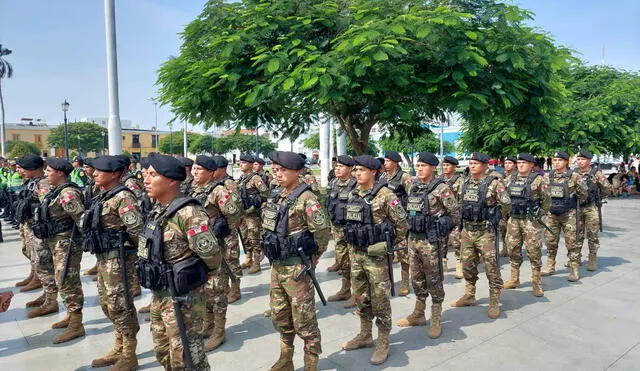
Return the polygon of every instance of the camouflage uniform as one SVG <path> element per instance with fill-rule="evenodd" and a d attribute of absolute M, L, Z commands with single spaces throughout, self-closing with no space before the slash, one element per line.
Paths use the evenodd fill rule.
<path fill-rule="evenodd" d="M 319 195 L 320 190 L 318 181 L 317 180 L 309 168 L 305 167 L 300 173 L 300 180 L 310 186 L 312 191 L 313 192 L 317 195 Z"/>
<path fill-rule="evenodd" d="M 381 182 L 387 182 L 390 189 L 395 192 L 396 196 L 401 200 L 403 208 L 406 203 L 406 194 L 412 182 L 412 178 L 398 166 L 398 169 L 392 174 L 388 172 L 383 173 L 380 179 Z M 407 251 L 402 250 L 396 253 L 397 260 L 401 263 L 401 285 L 400 296 L 408 295 L 409 289 L 409 257 Z M 405 247 L 405 240 L 400 240 L 394 248 L 400 248 Z"/>
<path fill-rule="evenodd" d="M 237 245 L 237 234 L 232 232 L 242 216 L 242 207 L 238 196 L 229 192 L 224 185 L 225 181 L 221 180 L 203 185 L 194 185 L 191 190 L 191 197 L 195 198 L 200 201 L 209 217 L 209 225 L 215 236 L 215 222 L 219 219 L 225 219 L 229 229 L 229 234 L 221 238 L 217 236 L 220 246 L 228 247 L 227 242 Z M 204 287 L 206 306 L 204 316 L 203 336 L 208 337 L 213 334 L 212 340 L 219 339 L 220 343 L 224 342 L 226 318 L 228 304 L 229 282 L 230 277 L 225 270 L 221 267 L 210 276 Z"/>
<path fill-rule="evenodd" d="M 293 344 L 296 333 L 304 342 L 305 364 L 308 357 L 316 358 L 322 352 L 320 331 L 318 327 L 315 311 L 315 293 L 313 284 L 309 275 L 305 274 L 297 281 L 293 278 L 304 268 L 301 258 L 297 253 L 289 252 L 287 258 L 283 259 L 268 256 L 272 264 L 270 283 L 270 298 L 271 318 L 275 329 L 280 333 L 281 347 L 281 353 L 293 354 Z M 302 236 L 310 231 L 317 245 L 317 249 L 313 256 L 307 256 L 314 264 L 326 250 L 330 236 L 330 222 L 325 209 L 320 204 L 317 197 L 307 186 L 298 183 L 292 193 L 283 189 L 266 208 L 262 226 L 266 234 L 274 235 L 281 224 L 276 222 L 273 216 L 277 213 L 276 209 L 288 206 L 288 229 L 282 238 L 288 239 L 292 236 Z M 289 196 L 300 187 L 307 187 L 290 205 Z"/>
<path fill-rule="evenodd" d="M 456 227 L 449 234 L 445 239 L 445 245 L 446 247 L 444 256 L 446 260 L 446 252 L 447 252 L 453 249 L 457 261 L 461 260 L 460 259 L 460 228 Z M 452 191 L 456 200 L 458 200 L 462 185 L 464 181 L 464 176 L 457 173 L 452 176 L 448 178 L 443 176 L 443 178 Z M 459 217 L 459 213 L 460 212 L 456 213 L 457 217 L 454 221 L 455 221 L 456 226 L 460 225 Z"/>
<path fill-rule="evenodd" d="M 232 233 L 232 237 L 225 238 L 226 249 L 225 254 L 225 258 L 235 276 L 238 278 L 238 284 L 243 272 L 239 262 L 240 254 L 239 237 L 236 231 L 240 228 L 242 219 L 244 215 L 242 208 L 242 202 L 239 195 L 238 186 L 235 180 L 229 176 L 224 176 L 224 187 L 230 196 L 233 203 L 237 205 L 240 209 L 237 217 L 228 218 L 228 219 Z"/>
<path fill-rule="evenodd" d="M 166 263 L 172 264 L 198 255 L 206 264 L 209 269 L 210 275 L 218 268 L 221 256 L 221 248 L 209 228 L 209 217 L 201 206 L 194 204 L 187 204 L 161 225 L 163 233 L 163 252 Z M 163 367 L 168 370 L 186 370 L 183 346 L 179 333 L 172 298 L 168 291 L 153 291 L 153 295 L 150 313 L 152 333 L 156 358 Z M 180 302 L 187 337 L 189 341 L 189 347 L 195 369 L 200 370 L 211 370 L 203 346 L 202 326 L 206 303 L 205 285 L 201 285 L 184 295 L 193 298 L 191 303 Z M 168 206 L 157 204 L 149 218 L 149 222 L 158 222 L 158 217 Z M 138 257 L 144 259 L 148 258 L 148 251 L 142 238 L 138 251 Z"/>
<path fill-rule="evenodd" d="M 181 182 L 180 189 L 183 194 L 189 194 L 191 191 L 193 181 L 193 177 L 192 174 L 189 173 L 184 181 Z"/>
<path fill-rule="evenodd" d="M 29 222 L 25 223 L 24 229 L 25 244 L 28 250 L 35 254 L 36 272 L 44 289 L 45 301 L 51 300 L 56 301 L 58 290 L 55 280 L 53 256 L 52 252 L 41 239 L 36 238 L 29 224 L 34 220 L 32 218 Z M 40 202 L 50 190 L 50 186 L 46 178 L 37 178 L 29 181 L 26 187 L 34 187 L 33 197 L 37 197 Z"/>
<path fill-rule="evenodd" d="M 476 305 L 475 300 L 476 283 L 478 279 L 478 266 L 482 258 L 489 283 L 490 293 L 490 304 L 488 313 L 490 318 L 497 318 L 500 312 L 499 307 L 499 298 L 503 283 L 500 272 L 500 267 L 495 247 L 496 231 L 489 220 L 473 222 L 473 218 L 483 219 L 481 215 L 466 216 L 465 207 L 484 203 L 486 207 L 495 209 L 499 207 L 501 213 L 508 213 L 510 208 L 510 200 L 504 185 L 501 180 L 494 176 L 486 175 L 481 179 L 475 179 L 470 176 L 464 182 L 459 196 L 461 204 L 461 216 L 463 228 L 461 232 L 461 257 L 463 268 L 463 273 L 466 283 L 465 295 L 451 305 L 455 307 Z M 481 188 L 487 187 L 485 199 L 481 199 Z"/>
<path fill-rule="evenodd" d="M 561 204 L 564 192 L 565 182 L 569 198 L 577 198 L 577 202 L 583 203 L 587 198 L 588 189 L 580 174 L 572 171 L 568 180 L 569 170 L 559 172 L 552 170 L 544 176 L 549 185 L 549 192 L 552 199 L 552 204 L 551 211 L 547 216 L 547 224 L 554 233 L 553 236 L 549 231 L 545 231 L 545 241 L 548 255 L 547 266 L 542 273 L 543 277 L 555 273 L 555 262 L 559 244 L 560 232 L 564 233 L 566 247 L 570 265 L 575 264 L 579 275 L 579 267 L 581 259 L 581 247 L 576 242 L 576 210 L 575 206 L 569 207 L 568 211 L 558 214 L 554 214 L 554 204 L 557 202 Z M 570 278 L 579 278 L 570 276 Z"/>
<path fill-rule="evenodd" d="M 247 252 L 246 260 L 242 267 L 251 267 L 250 273 L 255 273 L 260 271 L 260 263 L 262 258 L 260 244 L 260 228 L 261 222 L 260 220 L 259 209 L 253 206 L 245 205 L 245 214 L 240 223 L 240 230 L 242 231 L 243 245 Z M 247 196 L 259 196 L 262 202 L 265 202 L 268 192 L 268 187 L 262 180 L 258 174 L 252 172 L 241 175 L 238 184 L 241 196 L 244 190 Z"/>
<path fill-rule="evenodd" d="M 597 266 L 597 251 L 600 247 L 598 234 L 600 229 L 600 217 L 597 203 L 611 194 L 611 186 L 606 177 L 600 170 L 594 171 L 584 171 L 577 169 L 576 171 L 583 179 L 589 190 L 589 195 L 587 201 L 580 206 L 580 212 L 578 216 L 580 227 L 577 232 L 576 243 L 581 252 L 586 231 L 588 243 L 589 255 L 588 270 L 595 270 Z"/>
<path fill-rule="evenodd" d="M 450 222 L 451 228 L 459 217 L 458 203 L 450 187 L 441 179 L 431 179 L 423 183 L 419 178 L 412 184 L 409 190 L 407 207 L 409 227 L 408 249 L 412 284 L 416 298 L 415 308 L 412 314 L 397 322 L 400 327 L 426 324 L 425 317 L 426 299 L 430 294 L 432 298 L 431 321 L 430 337 L 435 338 L 440 337 L 440 320 L 442 308 L 441 304 L 445 295 L 443 284 L 444 267 L 440 265 L 445 253 L 441 240 L 443 236 L 438 236 L 438 231 L 428 224 L 423 228 L 417 224 L 421 221 L 433 221 L 438 224 L 440 220 L 430 219 L 437 215 L 442 217 L 447 215 L 451 218 Z M 426 210 L 429 215 L 424 215 Z"/>
<path fill-rule="evenodd" d="M 136 199 L 133 193 L 126 189 L 122 189 L 110 198 L 105 199 L 109 190 L 104 190 L 94 199 L 94 203 L 101 203 L 100 228 L 112 230 L 126 230 L 124 268 L 129 285 L 128 292 L 125 292 L 125 286 L 121 277 L 122 261 L 118 247 L 96 254 L 98 271 L 97 275 L 98 293 L 102 310 L 106 316 L 113 323 L 116 346 L 113 351 L 117 356 L 117 361 L 130 362 L 137 362 L 135 352 L 137 343 L 136 336 L 139 330 L 139 324 L 135 306 L 133 302 L 134 292 L 134 276 L 137 280 L 135 265 L 137 259 L 135 247 L 137 246 L 143 222 L 143 218 Z M 89 226 L 85 216 L 83 227 L 86 235 Z M 130 307 L 126 307 L 124 295 L 129 297 Z"/>
<path fill-rule="evenodd" d="M 548 184 L 543 177 L 533 173 L 529 175 L 515 174 L 507 179 L 507 187 L 512 203 L 512 211 L 507 223 L 507 232 L 505 242 L 506 248 L 509 253 L 511 269 L 511 280 L 505 283 L 504 288 L 510 289 L 518 287 L 520 283 L 519 278 L 520 268 L 523 262 L 522 247 L 524 245 L 532 267 L 532 284 L 535 296 L 543 296 L 540 278 L 541 267 L 542 231 L 542 226 L 535 217 L 541 217 L 549 211 L 550 205 L 550 196 L 547 190 Z"/>
<path fill-rule="evenodd" d="M 132 191 L 138 200 L 140 200 L 144 192 L 144 188 L 143 181 L 141 172 L 136 174 L 138 175 L 130 174 L 126 175 L 123 179 L 123 184 Z"/>

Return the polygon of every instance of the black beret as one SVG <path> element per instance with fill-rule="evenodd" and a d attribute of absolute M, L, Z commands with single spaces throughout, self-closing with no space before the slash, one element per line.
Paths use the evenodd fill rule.
<path fill-rule="evenodd" d="M 490 159 L 489 156 L 483 153 L 477 152 L 473 152 L 470 158 L 470 160 L 474 160 L 479 161 L 484 163 L 488 163 Z"/>
<path fill-rule="evenodd" d="M 138 159 L 139 158 L 134 157 L 132 158 L 131 159 L 131 163 L 136 164 L 140 162 Z"/>
<path fill-rule="evenodd" d="M 459 163 L 458 159 L 454 158 L 456 157 L 449 156 L 445 156 L 443 159 L 443 163 L 449 163 L 457 166 Z"/>
<path fill-rule="evenodd" d="M 92 166 L 97 170 L 105 172 L 114 172 L 123 170 L 127 166 L 128 166 L 122 157 L 127 157 L 125 156 L 116 155 L 114 156 L 102 156 L 93 160 L 92 161 Z"/>
<path fill-rule="evenodd" d="M 335 156 L 333 156 L 332 159 L 332 161 L 337 161 L 337 157 Z"/>
<path fill-rule="evenodd" d="M 258 156 L 254 156 L 254 163 L 259 163 L 257 164 L 265 165 L 265 161 L 261 158 Z"/>
<path fill-rule="evenodd" d="M 273 162 L 275 162 L 277 157 L 277 153 L 281 151 L 273 151 L 271 152 L 266 156 Z"/>
<path fill-rule="evenodd" d="M 395 151 L 386 151 L 385 154 L 385 158 L 393 161 L 398 163 L 403 162 L 399 153 Z"/>
<path fill-rule="evenodd" d="M 131 163 L 131 159 L 125 155 L 121 154 L 113 156 L 117 158 L 124 164 L 124 166 L 128 167 Z"/>
<path fill-rule="evenodd" d="M 514 156 L 508 155 L 510 156 L 506 156 L 505 161 L 510 161 L 515 163 L 517 162 L 517 158 Z"/>
<path fill-rule="evenodd" d="M 59 171 L 63 171 L 66 175 L 70 174 L 73 169 L 73 167 L 67 160 L 62 158 L 48 157 L 46 160 L 46 164 L 51 168 Z"/>
<path fill-rule="evenodd" d="M 593 154 L 590 152 L 584 149 L 581 149 L 578 154 L 577 157 L 581 157 L 589 159 L 591 159 L 593 158 Z"/>
<path fill-rule="evenodd" d="M 341 155 L 337 157 L 337 163 L 350 167 L 351 167 L 355 166 L 355 162 L 354 160 L 351 156 L 345 155 Z"/>
<path fill-rule="evenodd" d="M 306 161 L 307 157 L 304 153 L 298 153 L 299 156 L 303 158 L 302 159 Z"/>
<path fill-rule="evenodd" d="M 354 160 L 356 164 L 373 170 L 378 170 L 381 166 L 380 162 L 375 158 L 369 155 L 360 155 L 362 156 L 355 157 Z"/>
<path fill-rule="evenodd" d="M 239 160 L 242 161 L 252 163 L 254 162 L 254 157 L 252 155 L 248 154 L 242 154 Z"/>
<path fill-rule="evenodd" d="M 428 152 L 420 152 L 418 156 L 418 162 L 422 162 L 431 165 L 436 166 L 440 163 L 439 162 L 438 158 L 432 153 Z"/>
<path fill-rule="evenodd" d="M 148 159 L 145 157 L 146 158 L 142 158 L 140 162 L 142 168 L 144 169 L 148 169 L 150 165 Z"/>
<path fill-rule="evenodd" d="M 28 154 L 16 160 L 16 164 L 26 170 L 34 170 L 42 168 L 44 165 L 44 160 L 39 156 L 31 154 Z"/>
<path fill-rule="evenodd" d="M 209 170 L 214 171 L 218 168 L 216 162 L 212 157 L 203 155 L 199 155 L 196 157 L 195 164 L 196 164 L 205 168 Z"/>
<path fill-rule="evenodd" d="M 72 162 L 79 162 L 81 165 L 85 163 L 84 162 L 83 159 L 79 156 L 77 156 L 73 158 Z"/>
<path fill-rule="evenodd" d="M 188 158 L 181 156 L 180 155 L 177 159 L 182 165 L 186 167 L 187 166 L 193 166 L 194 162 L 194 161 Z"/>
<path fill-rule="evenodd" d="M 85 157 L 85 161 L 84 165 L 87 166 L 92 167 L 93 169 L 92 161 L 96 159 L 95 158 L 91 158 L 87 157 L 86 159 Z"/>
<path fill-rule="evenodd" d="M 287 169 L 295 170 L 299 170 L 305 167 L 305 160 L 298 154 L 291 152 L 284 151 L 280 151 L 276 153 L 276 158 L 274 162 Z"/>
<path fill-rule="evenodd" d="M 379 157 L 377 158 L 376 158 L 380 163 L 382 165 L 384 164 L 385 160 L 383 157 Z"/>
<path fill-rule="evenodd" d="M 521 160 L 533 163 L 535 164 L 536 162 L 536 158 L 535 160 L 534 156 L 529 153 L 520 153 L 518 156 L 518 160 Z"/>
<path fill-rule="evenodd" d="M 560 158 L 568 161 L 569 160 L 569 156 L 568 153 L 561 151 L 556 151 L 553 157 L 556 158 Z"/>
<path fill-rule="evenodd" d="M 226 168 L 228 165 L 228 161 L 225 157 L 218 155 L 212 157 L 215 162 L 217 167 L 220 168 Z"/>
<path fill-rule="evenodd" d="M 148 156 L 148 160 L 151 167 L 152 166 L 157 173 L 163 176 L 173 180 L 182 181 L 186 179 L 186 171 L 185 166 L 180 160 L 175 158 L 171 156 L 153 153 Z"/>

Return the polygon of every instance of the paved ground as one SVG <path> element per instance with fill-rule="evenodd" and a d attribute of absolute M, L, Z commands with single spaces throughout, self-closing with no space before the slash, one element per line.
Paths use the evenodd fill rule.
<path fill-rule="evenodd" d="M 486 316 L 488 290 L 485 277 L 481 276 L 478 291 L 479 307 L 455 309 L 447 305 L 463 293 L 463 282 L 455 279 L 451 271 L 447 272 L 445 288 L 447 294 L 442 337 L 436 340 L 426 338 L 427 327 L 405 329 L 394 327 L 391 337 L 391 355 L 383 367 L 410 370 L 460 370 L 464 369 L 487 370 L 606 370 L 638 370 L 640 358 L 640 297 L 637 285 L 640 280 L 640 251 L 637 246 L 640 235 L 640 199 L 611 200 L 605 207 L 605 232 L 601 234 L 602 247 L 599 272 L 586 273 L 578 284 L 569 284 L 566 279 L 568 272 L 564 267 L 556 276 L 543 279 L 545 298 L 532 297 L 527 262 L 523 267 L 523 288 L 504 292 L 502 299 L 503 315 L 497 320 L 489 320 Z M 90 360 L 101 355 L 112 347 L 111 325 L 103 316 L 97 302 L 95 283 L 83 275 L 83 286 L 86 298 L 85 317 L 87 337 L 62 345 L 52 345 L 51 341 L 60 330 L 50 330 L 50 323 L 63 318 L 64 313 L 26 321 L 25 302 L 36 298 L 40 293 L 17 294 L 9 311 L 0 315 L 0 365 L 5 370 L 72 370 L 89 369 Z M 268 304 L 268 270 L 260 274 L 244 278 L 242 282 L 243 300 L 230 306 L 227 343 L 209 356 L 210 365 L 216 370 L 267 370 L 278 357 L 278 337 L 269 320 L 261 315 Z M 326 307 L 319 306 L 318 313 L 324 351 L 320 364 L 321 369 L 359 370 L 376 369 L 368 363 L 372 350 L 367 349 L 346 353 L 340 349 L 340 344 L 358 331 L 358 320 L 351 312 L 343 310 L 341 303 L 331 303 Z M 17 232 L 5 227 L 5 243 L 0 244 L 0 289 L 9 289 L 27 274 L 28 264 L 20 252 Z M 140 327 L 138 351 L 141 369 L 161 369 L 155 360 L 149 327 L 148 322 Z M 325 272 L 334 257 L 331 248 L 321 261 L 318 275 L 326 296 L 338 291 L 339 276 Z M 394 321 L 408 314 L 413 307 L 414 299 L 412 295 L 407 298 L 392 298 Z M 302 343 L 296 339 L 295 365 L 302 369 Z M 93 265 L 94 258 L 86 254 L 82 264 L 84 270 Z M 149 303 L 149 292 L 135 302 L 139 306 Z M 509 269 L 505 259 L 502 268 L 503 277 L 507 277 Z M 562 254 L 559 266 L 564 264 L 566 257 Z"/>

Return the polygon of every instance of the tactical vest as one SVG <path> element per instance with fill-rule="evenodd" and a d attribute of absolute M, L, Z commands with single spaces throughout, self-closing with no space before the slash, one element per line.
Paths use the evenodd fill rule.
<path fill-rule="evenodd" d="M 99 197 L 94 198 L 89 208 L 85 210 L 83 217 L 83 233 L 85 238 L 83 250 L 94 254 L 100 254 L 119 249 L 123 239 L 129 239 L 128 234 L 125 233 L 124 228 L 120 229 L 104 228 L 101 219 L 102 205 L 117 194 L 123 191 L 132 193 L 131 190 L 122 184 L 119 184 L 113 189 L 105 193 Z"/>
<path fill-rule="evenodd" d="M 71 188 L 80 189 L 75 183 L 65 183 L 47 194 L 38 208 L 35 213 L 33 222 L 30 226 L 35 236 L 40 239 L 46 239 L 54 237 L 57 234 L 72 230 L 75 224 L 74 220 L 70 217 L 66 217 L 58 220 L 52 220 L 49 210 L 49 203 L 53 200 L 66 188 Z"/>
<path fill-rule="evenodd" d="M 499 207 L 497 204 L 493 206 L 487 205 L 486 198 L 489 186 L 492 181 L 499 178 L 486 175 L 477 188 L 469 188 L 470 177 L 463 184 L 460 197 L 461 201 L 461 216 L 462 220 L 472 222 L 488 222 L 495 223 L 499 222 L 500 216 Z"/>
<path fill-rule="evenodd" d="M 327 208 L 331 221 L 336 225 L 341 226 L 346 223 L 346 208 L 349 197 L 349 193 L 356 187 L 356 180 L 350 177 L 346 184 L 342 185 L 338 185 L 338 180 L 333 181 L 330 185 L 325 203 L 325 207 Z"/>
<path fill-rule="evenodd" d="M 85 209 L 88 209 L 91 205 L 93 197 L 94 197 L 93 190 L 95 183 L 89 182 L 88 182 L 86 186 L 82 189 L 82 193 L 84 198 L 84 201 Z"/>
<path fill-rule="evenodd" d="M 426 234 L 430 243 L 435 243 L 440 235 L 446 235 L 449 231 L 439 231 L 439 217 L 432 215 L 430 211 L 429 196 L 440 184 L 444 183 L 444 179 L 437 178 L 426 184 L 416 182 L 412 187 L 407 199 L 407 220 L 410 232 L 417 234 Z M 442 216 L 442 218 L 449 217 L 447 216 Z"/>
<path fill-rule="evenodd" d="M 563 215 L 572 209 L 576 209 L 577 205 L 577 196 L 570 196 L 570 193 L 568 184 L 573 172 L 571 169 L 561 175 L 561 178 L 565 180 L 563 183 L 555 182 L 556 174 L 555 170 L 551 170 L 549 174 L 549 182 L 550 180 L 549 188 L 551 196 L 551 208 L 550 210 L 553 215 Z"/>
<path fill-rule="evenodd" d="M 387 187 L 391 189 L 396 195 L 400 200 L 403 206 L 406 206 L 407 200 L 407 191 L 404 186 L 402 182 L 402 175 L 405 173 L 399 169 L 392 179 L 387 179 Z"/>
<path fill-rule="evenodd" d="M 142 190 L 141 181 L 142 179 L 137 176 L 133 174 L 127 174 L 126 176 L 122 178 L 121 182 L 125 185 L 127 181 L 133 179 L 138 187 Z"/>
<path fill-rule="evenodd" d="M 307 229 L 293 234 L 289 234 L 289 208 L 294 205 L 299 196 L 306 191 L 310 191 L 310 187 L 306 184 L 302 183 L 288 196 L 284 204 L 277 203 L 277 201 L 268 203 L 263 211 L 262 220 L 261 246 L 265 256 L 268 258 L 270 262 L 287 259 L 289 257 L 298 255 L 297 247 L 302 247 L 307 256 L 311 256 L 317 252 L 318 247 L 311 232 Z"/>
<path fill-rule="evenodd" d="M 229 225 L 227 219 L 222 214 L 214 219 L 210 219 L 210 224 L 214 234 L 217 238 L 222 239 L 230 235 L 231 234 Z M 225 178 L 216 180 L 211 183 L 203 190 L 196 195 L 194 190 L 191 196 L 204 206 L 208 197 L 215 188 L 219 186 L 224 186 Z"/>
<path fill-rule="evenodd" d="M 164 256 L 163 235 L 165 223 L 187 204 L 200 204 L 196 199 L 185 197 L 175 199 L 159 216 L 151 213 L 141 235 L 140 243 L 146 251 L 146 258 L 139 258 L 136 264 L 136 270 L 141 286 L 154 291 L 165 291 L 169 289 L 167 278 L 167 272 L 172 271 L 176 290 L 178 295 L 184 295 L 208 281 L 208 268 L 206 264 L 199 256 L 195 255 L 174 263 L 167 263 Z"/>
<path fill-rule="evenodd" d="M 376 183 L 372 191 L 363 198 L 356 194 L 357 190 L 355 188 L 351 193 L 346 208 L 346 226 L 344 230 L 345 237 L 345 241 L 359 251 L 366 251 L 367 247 L 376 243 L 386 241 L 386 232 L 391 233 L 392 240 L 394 238 L 395 230 L 392 223 L 386 220 L 378 224 L 374 224 L 373 217 L 372 202 L 377 194 L 386 185 L 383 183 Z"/>
<path fill-rule="evenodd" d="M 589 206 L 595 203 L 598 204 L 602 201 L 602 196 L 601 191 L 597 184 L 598 183 L 594 181 L 595 175 L 598 169 L 594 167 L 587 173 L 581 175 L 583 179 L 586 183 L 588 187 L 588 196 L 586 201 L 580 205 L 584 207 Z"/>
<path fill-rule="evenodd" d="M 517 174 L 513 174 L 508 188 L 508 192 L 511 200 L 511 215 L 524 216 L 531 212 L 535 209 L 541 206 L 540 200 L 535 200 L 532 195 L 531 184 L 540 174 L 536 173 L 532 173 L 523 180 L 519 179 Z"/>
<path fill-rule="evenodd" d="M 247 184 L 256 174 L 255 172 L 252 172 L 246 176 L 239 184 L 239 189 L 240 197 L 242 201 L 244 209 L 247 210 L 252 208 L 259 209 L 262 205 L 262 201 L 259 193 L 249 194 L 248 195 Z"/>
<path fill-rule="evenodd" d="M 36 211 L 40 206 L 40 202 L 34 193 L 38 186 L 39 181 L 43 179 L 43 177 L 37 177 L 29 181 L 22 187 L 18 193 L 18 200 L 15 207 L 15 217 L 18 222 L 25 223 L 34 217 Z"/>
<path fill-rule="evenodd" d="M 455 183 L 460 177 L 461 175 L 457 173 L 456 173 L 450 178 L 445 180 L 447 184 L 450 188 L 454 188 L 453 187 Z"/>

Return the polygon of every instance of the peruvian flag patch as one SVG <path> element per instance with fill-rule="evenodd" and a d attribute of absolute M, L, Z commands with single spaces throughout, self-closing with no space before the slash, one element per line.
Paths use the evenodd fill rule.
<path fill-rule="evenodd" d="M 218 201 L 218 202 L 220 206 L 224 205 L 230 197 L 230 196 L 231 195 L 227 194 L 222 198 Z"/>
<path fill-rule="evenodd" d="M 75 198 L 73 194 L 70 194 L 65 197 L 61 199 L 61 204 L 63 205 L 71 201 Z"/>
<path fill-rule="evenodd" d="M 450 190 L 447 190 L 442 196 L 445 198 L 449 197 L 452 194 Z"/>
<path fill-rule="evenodd" d="M 398 199 L 393 200 L 390 204 L 390 206 L 394 207 L 395 206 L 399 204 L 400 204 L 400 200 Z"/>
<path fill-rule="evenodd" d="M 306 209 L 306 212 L 310 214 L 318 210 L 320 210 L 321 206 L 319 203 L 316 204 Z"/>
<path fill-rule="evenodd" d="M 205 232 L 209 229 L 208 228 L 207 224 L 203 224 L 199 226 L 194 228 L 189 229 L 187 232 L 188 237 L 193 237 L 198 234 Z"/>
<path fill-rule="evenodd" d="M 121 215 L 124 214 L 129 211 L 134 209 L 135 207 L 134 205 L 130 205 L 119 209 L 119 212 Z"/>
<path fill-rule="evenodd" d="M 505 187 L 502 187 L 498 189 L 497 192 L 497 193 L 501 193 L 506 191 Z"/>

